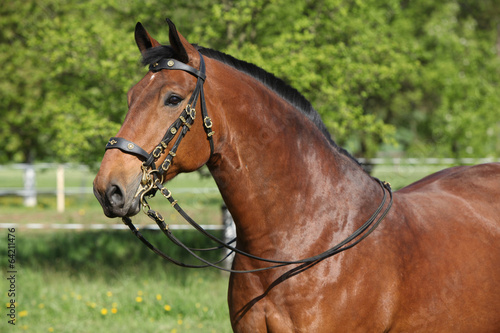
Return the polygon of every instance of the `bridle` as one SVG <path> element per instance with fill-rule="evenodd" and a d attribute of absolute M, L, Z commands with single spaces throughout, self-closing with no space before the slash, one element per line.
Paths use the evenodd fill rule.
<path fill-rule="evenodd" d="M 151 244 L 136 228 L 129 217 L 123 217 L 122 221 L 148 248 L 168 261 L 182 267 L 197 268 L 213 267 L 222 270 L 234 273 L 248 273 L 262 271 L 290 265 L 307 265 L 313 265 L 327 258 L 353 247 L 373 232 L 388 213 L 392 205 L 393 200 L 392 191 L 389 183 L 376 179 L 383 191 L 383 199 L 374 214 L 359 228 L 343 241 L 323 253 L 303 259 L 291 261 L 284 261 L 267 259 L 252 255 L 230 245 L 236 238 L 227 243 L 210 234 L 197 223 L 181 208 L 168 189 L 163 186 L 164 177 L 171 165 L 181 141 L 190 129 L 196 117 L 195 107 L 199 97 L 203 124 L 210 146 L 210 157 L 214 151 L 212 121 L 207 113 L 203 87 L 206 77 L 203 57 L 200 52 L 200 69 L 198 70 L 177 60 L 165 58 L 149 66 L 149 71 L 156 72 L 164 69 L 171 70 L 182 70 L 189 73 L 197 78 L 196 86 L 185 108 L 180 115 L 168 129 L 159 144 L 149 154 L 138 145 L 126 139 L 118 137 L 111 137 L 106 146 L 106 149 L 118 149 L 125 153 L 134 155 L 143 161 L 141 185 L 136 195 L 140 195 L 140 203 L 146 215 L 155 221 L 164 234 L 175 244 L 185 250 L 204 264 L 200 265 L 194 265 L 183 263 L 169 256 Z M 151 208 L 147 201 L 147 197 L 153 197 L 156 191 L 160 192 L 189 224 L 202 234 L 218 244 L 218 247 L 203 249 L 189 248 L 173 235 L 161 214 Z M 218 265 L 233 253 L 237 253 L 252 259 L 270 263 L 272 266 L 250 270 L 233 270 Z M 216 250 L 225 248 L 231 251 L 219 261 L 211 263 L 194 252 Z M 177 138 L 161 165 L 157 168 L 155 163 L 165 152 L 169 144 L 178 133 Z M 386 203 L 387 193 L 389 193 L 390 200 L 386 208 L 382 211 Z"/>
<path fill-rule="evenodd" d="M 181 70 L 190 73 L 198 79 L 194 90 L 185 108 L 176 121 L 170 125 L 159 144 L 149 154 L 138 145 L 128 140 L 118 137 L 111 137 L 106 146 L 106 150 L 111 149 L 118 149 L 125 153 L 135 155 L 143 161 L 142 167 L 143 175 L 141 181 L 143 195 L 155 189 L 155 178 L 159 178 L 161 183 L 163 183 L 163 178 L 171 165 L 181 141 L 190 129 L 196 117 L 196 112 L 195 108 L 199 96 L 201 103 L 201 112 L 203 119 L 203 124 L 210 146 L 210 155 L 212 155 L 214 150 L 214 145 L 212 137 L 215 132 L 212 129 L 212 120 L 207 114 L 203 88 L 203 84 L 206 78 L 205 69 L 205 64 L 202 56 L 200 53 L 200 71 L 177 60 L 165 58 L 149 66 L 149 70 L 153 72 L 157 72 L 163 69 L 174 70 Z M 167 148 L 169 143 L 173 140 L 177 133 L 179 133 L 178 137 L 161 165 L 157 169 L 155 163 L 164 153 Z"/>

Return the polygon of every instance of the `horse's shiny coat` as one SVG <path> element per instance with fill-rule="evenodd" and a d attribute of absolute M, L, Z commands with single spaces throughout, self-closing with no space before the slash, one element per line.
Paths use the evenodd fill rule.
<path fill-rule="evenodd" d="M 358 245 L 340 254 L 299 270 L 288 267 L 255 273 L 231 275 L 228 299 L 232 327 L 240 332 L 500 332 L 500 163 L 447 169 L 395 192 L 392 209 L 376 230 Z M 197 119 L 180 146 L 168 175 L 169 180 L 180 172 L 189 172 L 207 164 L 236 223 L 239 249 L 262 257 L 283 260 L 301 259 L 321 253 L 344 239 L 372 215 L 381 201 L 382 192 L 378 183 L 362 170 L 354 160 L 339 151 L 306 116 L 258 80 L 214 59 L 205 56 L 207 79 L 204 86 L 208 112 L 213 121 L 215 150 L 212 157 L 201 120 Z M 118 136 L 128 139 L 151 151 L 160 140 L 166 128 L 178 117 L 195 86 L 196 79 L 188 73 L 163 70 L 154 74 L 150 72 L 128 93 L 129 111 Z M 141 177 L 141 160 L 116 150 L 107 150 L 94 183 L 94 190 L 107 216 L 131 216 L 139 211 L 138 199 L 134 199 Z M 198 51 L 174 30 L 170 30 L 170 42 L 176 53 L 187 54 L 191 66 L 199 68 Z M 159 44 L 139 24 L 136 30 L 136 41 L 142 53 Z M 236 255 L 232 268 L 241 270 L 263 267 L 267 264 Z M 175 94 L 185 99 L 177 106 L 164 106 L 165 96 Z"/>

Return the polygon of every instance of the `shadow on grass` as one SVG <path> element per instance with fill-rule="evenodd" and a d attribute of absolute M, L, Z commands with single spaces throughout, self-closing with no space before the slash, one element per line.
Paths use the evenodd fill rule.
<path fill-rule="evenodd" d="M 167 262 L 154 253 L 148 248 L 129 231 L 125 230 L 107 231 L 62 231 L 49 233 L 18 230 L 16 234 L 16 264 L 21 267 L 48 268 L 68 271 L 72 274 L 87 274 L 91 275 L 98 272 L 101 276 L 104 271 L 112 274 L 127 268 L 143 270 L 170 269 L 176 266 Z M 162 251 L 172 257 L 186 263 L 200 263 L 182 249 L 171 243 L 169 239 L 159 231 L 142 230 L 143 235 L 154 245 Z M 174 235 L 190 247 L 204 248 L 216 246 L 213 242 L 193 230 L 183 231 L 174 231 Z M 219 260 L 223 254 L 220 250 L 203 255 L 203 257 L 212 261 Z M 1 248 L 7 248 L 6 242 L 6 237 L 2 237 L 0 244 Z M 221 237 L 221 232 L 214 232 L 214 236 Z M 182 270 L 191 270 L 186 267 Z"/>

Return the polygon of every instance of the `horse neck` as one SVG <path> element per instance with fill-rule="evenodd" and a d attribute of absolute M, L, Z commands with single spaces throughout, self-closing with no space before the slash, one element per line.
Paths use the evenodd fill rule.
<path fill-rule="evenodd" d="M 218 119 L 220 131 L 216 154 L 209 163 L 209 168 L 219 188 L 225 202 L 235 221 L 238 235 L 238 246 L 256 254 L 277 250 L 288 252 L 283 240 L 308 248 L 320 237 L 335 241 L 350 233 L 362 224 L 375 210 L 379 202 L 380 188 L 351 158 L 339 152 L 306 116 L 254 79 L 246 77 L 234 82 L 226 81 L 227 87 L 218 91 L 237 91 L 238 106 L 222 110 L 218 107 L 224 117 Z M 311 248 L 311 254 L 318 250 Z M 245 89 L 238 90 L 241 84 Z M 295 247 L 288 250 L 294 252 Z"/>

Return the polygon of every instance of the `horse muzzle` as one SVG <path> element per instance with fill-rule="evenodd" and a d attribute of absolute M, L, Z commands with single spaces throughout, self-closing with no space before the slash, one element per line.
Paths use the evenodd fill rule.
<path fill-rule="evenodd" d="M 139 182 L 133 185 L 126 187 L 116 182 L 110 182 L 104 186 L 100 186 L 97 178 L 95 179 L 93 188 L 95 196 L 101 205 L 106 216 L 111 218 L 115 217 L 134 216 L 140 211 L 140 198 L 136 195 Z"/>

